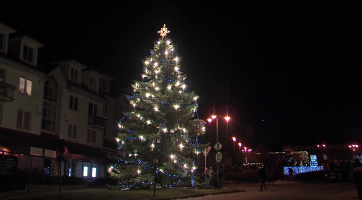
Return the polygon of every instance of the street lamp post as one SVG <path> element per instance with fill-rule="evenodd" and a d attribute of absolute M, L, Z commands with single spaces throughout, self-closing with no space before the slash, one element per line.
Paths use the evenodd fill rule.
<path fill-rule="evenodd" d="M 236 155 L 235 150 L 236 137 L 232 137 L 232 139 L 234 143 L 233 147 L 234 145 L 234 149 L 233 152 L 235 158 L 235 153 Z"/>
<path fill-rule="evenodd" d="M 209 113 L 210 115 L 210 110 L 212 107 L 213 111 L 213 114 L 211 116 L 212 119 L 209 118 L 208 121 L 210 122 L 214 119 L 216 119 L 216 135 L 217 155 L 216 153 L 217 157 L 219 153 L 220 148 L 219 150 L 218 132 L 218 120 L 219 116 L 214 114 L 215 113 L 214 111 L 215 107 L 213 106 L 209 109 Z M 217 184 L 217 188 L 219 188 L 219 162 L 217 162 L 217 178 L 216 182 Z M 231 117 L 228 116 L 224 117 L 227 122 L 231 119 L 229 118 Z M 217 114 L 220 114 L 220 110 L 221 106 L 219 109 L 219 113 Z"/>
<path fill-rule="evenodd" d="M 354 160 L 355 154 L 356 149 L 360 146 L 357 145 L 349 145 L 349 147 L 352 151 L 352 162 Z"/>

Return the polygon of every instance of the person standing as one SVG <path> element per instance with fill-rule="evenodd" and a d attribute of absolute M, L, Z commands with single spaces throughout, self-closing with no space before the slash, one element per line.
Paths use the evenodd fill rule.
<path fill-rule="evenodd" d="M 259 169 L 259 173 L 260 187 L 260 191 L 263 191 L 263 185 L 266 191 L 267 189 L 265 183 L 266 176 L 266 172 L 265 168 L 261 165 Z"/>
<path fill-rule="evenodd" d="M 353 167 L 352 170 L 352 175 L 351 177 L 353 181 L 354 181 L 356 186 L 359 199 L 362 199 L 362 165 L 358 158 L 355 158 L 355 162 Z"/>
<path fill-rule="evenodd" d="M 213 178 L 215 173 L 211 165 L 208 171 L 208 175 L 210 179 L 212 184 L 213 184 L 214 178 Z"/>

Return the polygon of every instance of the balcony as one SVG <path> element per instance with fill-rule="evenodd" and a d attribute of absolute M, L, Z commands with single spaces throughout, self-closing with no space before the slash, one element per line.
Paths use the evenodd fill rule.
<path fill-rule="evenodd" d="M 96 128 L 100 128 L 105 129 L 106 127 L 107 118 L 102 116 L 100 116 L 88 115 L 88 125 Z"/>
<path fill-rule="evenodd" d="M 2 81 L 0 81 L 0 102 L 10 102 L 14 101 L 13 96 L 14 96 L 14 92 L 16 88 L 16 86 L 12 85 Z"/>

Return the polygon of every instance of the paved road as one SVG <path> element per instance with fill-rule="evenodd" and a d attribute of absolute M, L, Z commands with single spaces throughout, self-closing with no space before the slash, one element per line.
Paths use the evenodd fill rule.
<path fill-rule="evenodd" d="M 233 188 L 242 189 L 246 191 L 244 192 L 227 194 L 219 195 L 212 195 L 201 197 L 193 198 L 189 198 L 186 200 L 255 200 L 265 200 L 263 199 L 272 200 L 325 200 L 358 200 L 356 188 L 353 182 L 331 182 L 309 183 L 300 183 L 288 184 L 286 181 L 284 184 L 280 183 L 276 184 L 267 183 L 267 191 L 259 192 L 260 185 L 256 183 L 234 184 L 223 184 L 223 188 Z"/>

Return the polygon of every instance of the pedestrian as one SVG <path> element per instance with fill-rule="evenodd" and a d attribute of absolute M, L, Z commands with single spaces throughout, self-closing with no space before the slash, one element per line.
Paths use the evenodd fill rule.
<path fill-rule="evenodd" d="M 213 184 L 214 178 L 213 179 L 215 172 L 212 167 L 211 165 L 210 168 L 208 170 L 208 175 L 210 179 L 212 184 Z"/>
<path fill-rule="evenodd" d="M 359 199 L 362 199 L 362 165 L 358 158 L 355 158 L 355 162 L 351 172 L 351 177 L 353 181 L 354 181 L 356 186 Z"/>
<path fill-rule="evenodd" d="M 267 189 L 265 183 L 266 175 L 266 171 L 264 167 L 263 166 L 262 164 L 259 169 L 259 173 L 260 185 L 260 191 L 263 191 L 263 185 L 265 189 L 266 191 Z"/>

